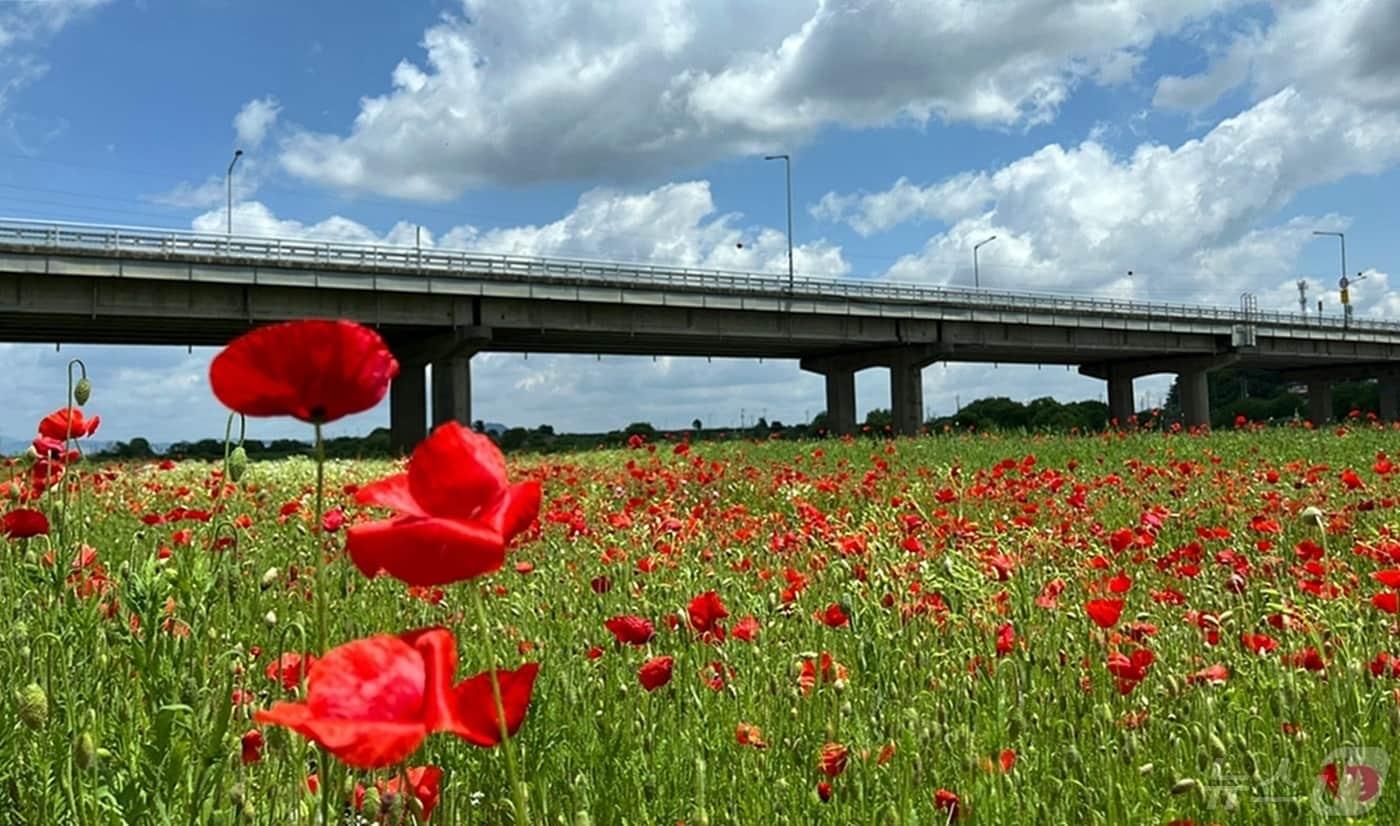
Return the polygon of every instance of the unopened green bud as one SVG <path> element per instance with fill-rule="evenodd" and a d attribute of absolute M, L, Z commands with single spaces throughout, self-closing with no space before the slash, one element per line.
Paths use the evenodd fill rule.
<path fill-rule="evenodd" d="M 380 793 L 377 787 L 371 786 L 365 792 L 363 800 L 362 811 L 366 816 L 377 818 L 380 813 L 381 803 Z"/>
<path fill-rule="evenodd" d="M 242 444 L 233 448 L 228 458 L 227 469 L 228 479 L 233 482 L 239 482 L 246 472 L 248 463 L 248 458 L 246 452 Z"/>
<path fill-rule="evenodd" d="M 80 770 L 86 770 L 90 768 L 94 761 L 96 749 L 94 738 L 90 732 L 83 731 L 74 742 L 74 759 L 77 766 Z"/>
<path fill-rule="evenodd" d="M 260 589 L 265 590 L 271 587 L 276 583 L 280 576 L 280 571 L 275 567 L 271 567 L 265 571 L 260 580 Z"/>
<path fill-rule="evenodd" d="M 91 395 L 92 387 L 90 380 L 85 376 L 79 380 L 74 389 L 73 396 L 75 401 L 79 406 L 86 405 Z"/>
<path fill-rule="evenodd" d="M 1198 783 L 1195 779 L 1189 778 L 1185 778 L 1176 781 L 1171 789 L 1171 795 L 1181 795 L 1197 789 Z"/>
<path fill-rule="evenodd" d="M 37 730 L 46 724 L 48 717 L 48 704 L 46 695 L 42 687 L 35 683 L 31 683 L 20 691 L 17 697 L 17 716 L 28 728 Z"/>
<path fill-rule="evenodd" d="M 246 798 L 244 787 L 242 783 L 235 783 L 230 789 L 229 793 L 230 801 L 235 807 L 241 807 Z"/>

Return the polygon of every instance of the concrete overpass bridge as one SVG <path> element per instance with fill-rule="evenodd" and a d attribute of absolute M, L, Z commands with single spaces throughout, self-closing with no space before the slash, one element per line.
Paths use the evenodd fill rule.
<path fill-rule="evenodd" d="M 855 372 L 874 367 L 891 371 L 891 406 L 898 431 L 915 434 L 923 422 L 921 370 L 934 361 L 1065 364 L 1106 381 L 1110 412 L 1122 422 L 1134 412 L 1133 379 L 1155 373 L 1177 373 L 1185 418 L 1192 425 L 1208 422 L 1207 372 L 1228 365 L 1285 371 L 1308 384 L 1310 418 L 1319 423 L 1332 418 L 1330 382 L 1344 378 L 1380 379 L 1383 417 L 1394 420 L 1400 412 L 1400 323 L 1238 309 L 849 280 L 796 279 L 765 274 L 413 248 L 205 234 L 154 229 L 0 220 L 0 341 L 219 346 L 255 325 L 306 317 L 344 317 L 377 327 L 395 351 L 403 370 L 391 390 L 391 432 L 398 447 L 412 446 L 428 426 L 427 371 L 432 370 L 431 421 L 471 421 L 470 358 L 477 352 L 567 353 L 788 358 L 825 377 L 828 418 L 833 431 L 850 433 L 856 426 Z"/>

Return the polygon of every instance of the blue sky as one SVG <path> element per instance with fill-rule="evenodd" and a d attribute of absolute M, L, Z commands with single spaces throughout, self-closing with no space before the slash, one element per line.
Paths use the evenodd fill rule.
<path fill-rule="evenodd" d="M 1389 42 L 1400 20 L 1394 0 L 1135 2 L 1131 0 L 786 0 L 779 2 L 648 0 L 430 0 L 426 2 L 222 2 L 218 0 L 0 0 L 0 216 L 216 230 L 225 225 L 223 173 L 234 148 L 242 148 L 233 221 L 240 232 L 403 243 L 422 225 L 435 245 L 779 271 L 786 267 L 782 165 L 761 160 L 765 151 L 792 153 L 799 269 L 814 275 L 960 284 L 971 280 L 971 244 L 995 232 L 1000 240 L 981 251 L 984 285 L 1230 305 L 1252 290 L 1265 308 L 1296 308 L 1296 279 L 1309 278 L 1313 296 L 1335 304 L 1336 241 L 1311 237 L 1313 228 L 1346 230 L 1350 270 L 1369 271 L 1357 312 L 1394 317 L 1400 302 L 1388 281 L 1400 254 L 1392 202 L 1400 177 L 1400 62 Z M 665 428 L 754 418 L 802 420 L 823 407 L 821 381 L 783 362 L 482 355 L 473 363 L 476 415 L 512 424 L 598 430 L 647 419 Z M 0 413 L 0 435 L 23 438 L 38 416 L 61 403 L 63 363 L 77 355 L 89 361 L 106 437 L 198 438 L 221 430 L 221 415 L 204 382 L 209 350 L 5 345 L 17 400 Z M 979 396 L 1102 398 L 1103 386 L 1057 367 L 932 366 L 925 376 L 927 410 L 938 414 Z M 887 376 L 871 369 L 857 381 L 860 410 L 889 405 Z M 388 421 L 382 408 L 341 423 L 340 432 L 360 432 Z M 1140 403 L 1164 395 L 1168 377 L 1139 381 Z M 295 423 L 256 422 L 258 436 L 300 434 Z"/>

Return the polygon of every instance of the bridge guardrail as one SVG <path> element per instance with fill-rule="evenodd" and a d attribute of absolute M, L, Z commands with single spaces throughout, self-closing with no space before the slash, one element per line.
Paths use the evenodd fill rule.
<path fill-rule="evenodd" d="M 1246 312 L 1233 308 L 1008 290 L 986 290 L 869 280 L 799 277 L 789 293 L 787 277 L 766 273 L 622 263 L 571 258 L 543 257 L 370 244 L 207 234 L 187 231 L 0 218 L 0 247 L 34 247 L 73 252 L 131 253 L 169 259 L 224 259 L 230 262 L 284 265 L 357 267 L 417 274 L 559 279 L 615 287 L 676 287 L 788 298 L 840 298 L 908 303 L 937 303 L 997 311 L 1093 314 L 1181 321 L 1214 321 L 1226 324 L 1243 323 L 1400 334 L 1400 323 L 1355 318 L 1346 326 L 1342 317 L 1263 311 Z"/>

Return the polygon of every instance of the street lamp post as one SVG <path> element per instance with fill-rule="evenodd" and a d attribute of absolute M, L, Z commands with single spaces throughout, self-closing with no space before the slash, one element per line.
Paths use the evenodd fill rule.
<path fill-rule="evenodd" d="M 227 234 L 232 236 L 232 177 L 235 165 L 243 154 L 242 149 L 236 149 L 228 168 L 226 177 L 227 191 L 227 202 L 226 206 L 227 228 Z"/>
<path fill-rule="evenodd" d="M 978 252 L 981 247 L 997 239 L 997 235 L 993 235 L 974 245 L 973 251 L 974 263 L 974 283 L 975 287 L 980 288 L 980 270 L 978 260 Z"/>
<path fill-rule="evenodd" d="M 1344 233 L 1336 231 L 1313 231 L 1314 236 L 1333 236 L 1338 237 L 1340 242 L 1341 262 L 1341 275 L 1344 279 L 1347 273 L 1345 237 Z"/>
<path fill-rule="evenodd" d="M 790 156 L 786 154 L 765 155 L 764 160 L 783 160 L 785 165 L 787 206 L 787 237 L 788 259 L 788 292 L 792 294 L 794 287 L 793 232 L 792 227 L 792 196 Z"/>

